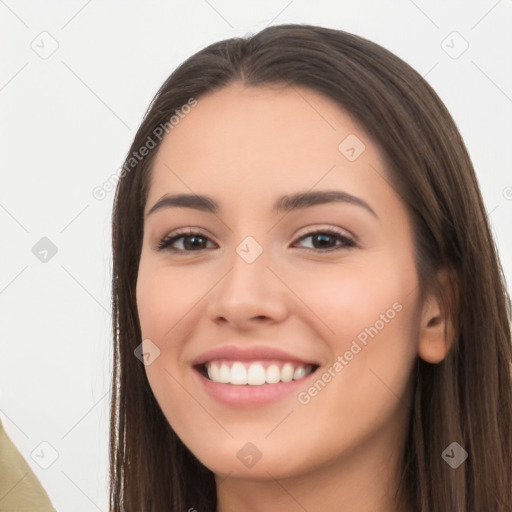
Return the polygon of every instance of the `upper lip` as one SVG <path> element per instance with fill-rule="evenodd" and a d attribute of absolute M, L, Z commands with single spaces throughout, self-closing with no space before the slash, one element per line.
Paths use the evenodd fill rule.
<path fill-rule="evenodd" d="M 306 359 L 279 349 L 272 347 L 258 345 L 250 346 L 228 345 L 211 349 L 201 354 L 192 361 L 192 366 L 198 366 L 204 364 L 209 361 L 219 359 L 226 359 L 236 361 L 278 360 L 291 362 L 295 362 L 306 365 L 307 364 L 318 365 L 318 363 L 310 359 Z"/>

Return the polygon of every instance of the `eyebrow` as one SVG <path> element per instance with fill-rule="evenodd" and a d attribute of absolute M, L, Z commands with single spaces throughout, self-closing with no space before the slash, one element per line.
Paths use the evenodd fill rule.
<path fill-rule="evenodd" d="M 368 203 L 362 199 L 342 191 L 317 191 L 313 192 L 303 192 L 290 195 L 285 195 L 279 198 L 273 206 L 272 211 L 276 214 L 311 207 L 317 205 L 338 202 L 352 204 L 363 208 L 377 218 L 378 216 Z M 179 207 L 184 208 L 190 208 L 211 213 L 215 213 L 219 212 L 220 208 L 217 202 L 210 197 L 204 195 L 190 194 L 184 194 L 170 195 L 164 194 L 151 208 L 146 215 L 146 217 L 163 208 Z"/>

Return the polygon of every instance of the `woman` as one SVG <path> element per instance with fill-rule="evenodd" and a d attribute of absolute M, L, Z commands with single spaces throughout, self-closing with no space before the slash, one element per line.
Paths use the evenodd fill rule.
<path fill-rule="evenodd" d="M 114 365 L 111 428 L 111 511 L 204 510 L 222 512 L 237 510 L 380 511 L 510 511 L 512 507 L 512 417 L 510 303 L 472 164 L 451 116 L 429 85 L 409 65 L 378 45 L 348 33 L 313 26 L 287 25 L 268 28 L 249 38 L 225 40 L 205 48 L 184 62 L 160 88 L 135 137 L 117 187 L 113 217 L 113 271 Z"/>

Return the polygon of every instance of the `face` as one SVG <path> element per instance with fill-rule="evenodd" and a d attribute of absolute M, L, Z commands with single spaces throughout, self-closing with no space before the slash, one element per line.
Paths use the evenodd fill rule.
<path fill-rule="evenodd" d="M 197 105 L 165 136 L 154 163 L 145 214 L 143 244 L 138 275 L 136 298 L 145 350 L 151 354 L 145 369 L 153 392 L 173 430 L 203 464 L 219 475 L 260 479 L 305 475 L 359 457 L 386 462 L 405 436 L 412 368 L 418 353 L 418 286 L 411 226 L 405 206 L 390 183 L 381 153 L 367 135 L 337 103 L 308 89 L 246 87 L 238 83 L 199 98 Z M 194 201 L 168 199 L 180 194 L 191 195 Z"/>

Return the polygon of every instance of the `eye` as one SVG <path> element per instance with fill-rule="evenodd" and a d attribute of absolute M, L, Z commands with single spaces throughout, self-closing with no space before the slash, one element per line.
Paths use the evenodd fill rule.
<path fill-rule="evenodd" d="M 331 228 L 308 232 L 297 240 L 299 241 L 304 240 L 310 237 L 314 245 L 320 246 L 306 249 L 315 251 L 326 252 L 350 248 L 357 246 L 354 240 L 343 233 Z M 340 244 L 336 245 L 338 241 Z"/>
<path fill-rule="evenodd" d="M 205 243 L 210 238 L 200 233 L 189 230 L 187 231 L 182 231 L 169 236 L 164 237 L 157 245 L 157 250 L 167 250 L 178 253 L 181 252 L 195 252 L 206 248 Z M 179 240 L 182 240 L 180 248 L 172 246 Z"/>
<path fill-rule="evenodd" d="M 207 248 L 208 241 L 212 242 L 207 236 L 189 229 L 189 230 L 176 233 L 165 237 L 158 243 L 157 248 L 158 251 L 166 250 L 177 253 L 197 252 Z M 307 250 L 326 252 L 350 248 L 356 246 L 355 241 L 343 233 L 331 228 L 327 228 L 303 234 L 297 241 L 299 242 L 310 238 L 317 247 L 310 248 L 306 247 Z M 174 246 L 179 240 L 181 247 Z"/>

